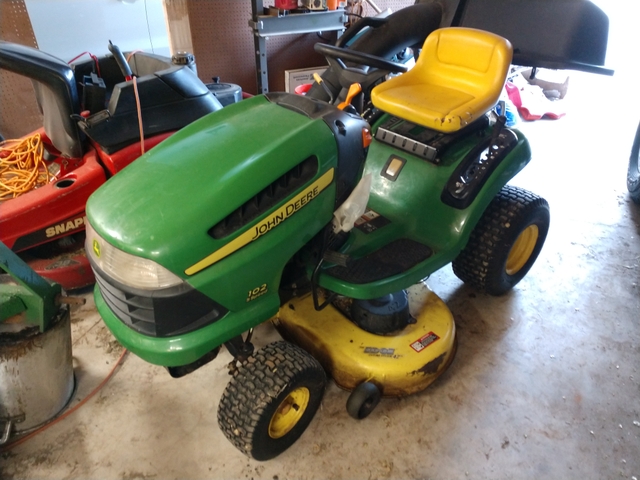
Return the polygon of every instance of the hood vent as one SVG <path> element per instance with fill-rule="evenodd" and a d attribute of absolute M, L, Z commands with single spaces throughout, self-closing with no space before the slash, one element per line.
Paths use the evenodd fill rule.
<path fill-rule="evenodd" d="M 316 156 L 311 156 L 293 168 L 277 179 L 234 211 L 208 231 L 209 235 L 215 239 L 221 239 L 235 232 L 270 210 L 285 199 L 295 193 L 308 182 L 315 177 L 318 171 L 318 162 Z"/>

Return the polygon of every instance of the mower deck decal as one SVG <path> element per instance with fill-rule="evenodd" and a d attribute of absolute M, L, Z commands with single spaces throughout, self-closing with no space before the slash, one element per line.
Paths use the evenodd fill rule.
<path fill-rule="evenodd" d="M 185 270 L 185 274 L 192 275 L 210 266 L 259 238 L 277 226 L 302 208 L 311 201 L 332 183 L 335 169 L 331 168 L 317 180 L 277 210 L 229 243 Z"/>
<path fill-rule="evenodd" d="M 425 335 L 411 344 L 410 347 L 417 352 L 420 352 L 436 341 L 440 338 L 438 335 L 433 332 L 429 332 L 429 333 Z"/>

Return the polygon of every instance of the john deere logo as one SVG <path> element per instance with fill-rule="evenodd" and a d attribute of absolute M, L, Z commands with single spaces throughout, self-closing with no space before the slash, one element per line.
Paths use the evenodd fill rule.
<path fill-rule="evenodd" d="M 210 266 L 259 238 L 289 218 L 318 196 L 320 193 L 332 183 L 335 169 L 331 168 L 312 184 L 264 219 L 221 248 L 185 270 L 186 275 L 192 275 Z"/>
<path fill-rule="evenodd" d="M 92 245 L 93 250 L 97 258 L 98 257 L 99 259 L 100 255 L 100 246 L 97 240 L 94 239 Z"/>

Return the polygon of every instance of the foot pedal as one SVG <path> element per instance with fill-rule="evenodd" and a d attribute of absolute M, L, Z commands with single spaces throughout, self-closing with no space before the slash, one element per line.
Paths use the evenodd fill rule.
<path fill-rule="evenodd" d="M 409 239 L 400 239 L 392 242 L 362 258 L 350 261 L 348 266 L 335 265 L 323 272 L 335 278 L 354 284 L 365 284 L 403 273 L 431 256 L 433 251 L 427 246 Z"/>

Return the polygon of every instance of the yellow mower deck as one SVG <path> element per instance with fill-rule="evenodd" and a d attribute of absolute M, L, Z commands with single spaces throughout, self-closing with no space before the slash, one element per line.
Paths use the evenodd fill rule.
<path fill-rule="evenodd" d="M 451 362 L 455 353 L 455 326 L 452 314 L 442 300 L 423 284 L 419 284 L 420 292 L 413 292 L 414 297 L 419 296 L 416 312 L 412 312 L 417 321 L 396 334 L 382 336 L 366 332 L 354 324 L 338 309 L 331 305 L 319 312 L 315 310 L 311 294 L 287 302 L 272 321 L 283 337 L 299 345 L 315 357 L 331 375 L 339 386 L 351 391 L 364 381 L 373 382 L 381 391 L 383 396 L 392 397 L 404 396 L 423 390 L 439 376 Z M 410 289 L 409 296 L 411 301 L 412 293 Z"/>

